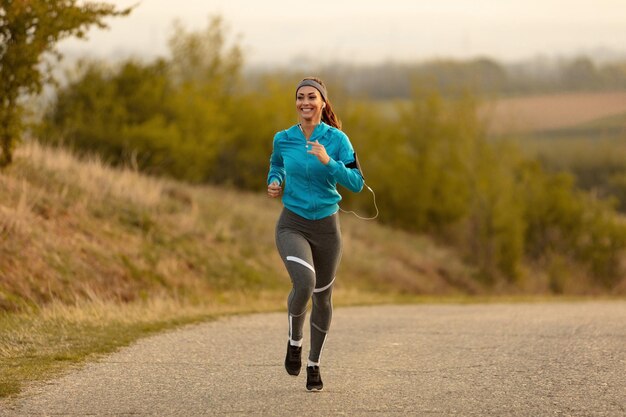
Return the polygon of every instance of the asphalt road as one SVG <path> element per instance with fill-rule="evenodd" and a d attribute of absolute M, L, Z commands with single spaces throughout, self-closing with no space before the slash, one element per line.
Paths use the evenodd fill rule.
<path fill-rule="evenodd" d="M 287 375 L 283 367 L 287 327 L 286 315 L 279 313 L 229 318 L 185 328 L 148 338 L 59 379 L 33 389 L 1 412 L 1 416 L 48 415 L 132 416 L 211 416 L 215 415 L 320 416 L 342 415 L 351 416 L 450 416 L 626 416 L 626 301 L 599 302 L 483 305 L 432 305 L 343 308 L 335 310 L 333 324 L 322 360 L 323 393 L 312 393 L 305 391 L 305 371 L 298 378 Z"/>

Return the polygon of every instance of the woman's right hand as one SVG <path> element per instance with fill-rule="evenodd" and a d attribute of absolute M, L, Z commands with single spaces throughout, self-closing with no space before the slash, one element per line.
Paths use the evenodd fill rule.
<path fill-rule="evenodd" d="M 268 196 L 272 198 L 276 198 L 280 196 L 282 193 L 282 188 L 279 184 L 279 183 L 274 181 L 268 185 L 268 191 L 267 189 Z"/>

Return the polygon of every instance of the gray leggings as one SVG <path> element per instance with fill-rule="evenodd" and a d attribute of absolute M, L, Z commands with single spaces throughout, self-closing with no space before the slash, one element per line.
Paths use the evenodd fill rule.
<path fill-rule="evenodd" d="M 289 337 L 292 342 L 301 342 L 303 335 L 303 329 L 308 301 L 312 298 L 312 309 L 310 318 L 311 332 L 311 347 L 308 361 L 319 363 L 327 334 L 329 330 L 332 316 L 332 288 L 341 256 L 341 236 L 338 213 L 319 220 L 308 220 L 284 208 L 276 225 L 276 244 L 291 279 L 293 287 L 288 297 Z"/>

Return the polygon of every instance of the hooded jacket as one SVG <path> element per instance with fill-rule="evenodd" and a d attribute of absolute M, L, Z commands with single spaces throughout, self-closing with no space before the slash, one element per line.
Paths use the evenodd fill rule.
<path fill-rule="evenodd" d="M 276 133 L 273 142 L 273 149 L 270 159 L 270 167 L 267 180 L 268 184 L 276 181 L 283 186 L 284 191 L 282 199 L 283 204 L 286 208 L 303 217 L 310 220 L 317 220 L 331 215 L 338 211 L 340 202 L 342 198 L 336 187 L 337 182 L 355 193 L 362 190 L 364 181 L 361 173 L 357 167 L 356 155 L 348 138 L 342 131 L 322 122 L 316 126 L 308 141 L 317 141 L 325 147 L 327 153 L 330 157 L 329 163 L 325 165 L 314 155 L 306 153 L 310 148 L 304 135 L 299 126 L 295 125 L 288 129 Z"/>

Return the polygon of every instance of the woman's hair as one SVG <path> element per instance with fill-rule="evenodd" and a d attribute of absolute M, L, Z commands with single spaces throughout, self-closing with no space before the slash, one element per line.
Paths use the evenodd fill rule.
<path fill-rule="evenodd" d="M 320 92 L 322 99 L 326 104 L 322 111 L 322 122 L 323 122 L 338 129 L 341 129 L 342 124 L 340 120 L 334 112 L 330 101 L 326 95 L 326 97 Z M 322 80 L 316 77 L 305 77 L 302 81 L 306 80 L 310 80 L 314 81 L 319 84 L 326 90 L 326 87 Z"/>

